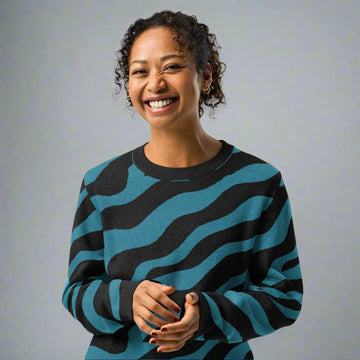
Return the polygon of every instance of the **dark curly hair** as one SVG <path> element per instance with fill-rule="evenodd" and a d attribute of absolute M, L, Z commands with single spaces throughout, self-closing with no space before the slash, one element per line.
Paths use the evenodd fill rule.
<path fill-rule="evenodd" d="M 129 73 L 129 57 L 134 42 L 138 36 L 146 30 L 151 28 L 163 26 L 168 28 L 176 34 L 174 39 L 179 45 L 179 51 L 189 51 L 194 57 L 196 64 L 197 72 L 200 74 L 205 69 L 207 64 L 210 64 L 212 71 L 212 82 L 210 87 L 210 91 L 206 93 L 202 92 L 199 99 L 199 116 L 202 117 L 204 110 L 202 104 L 211 107 L 213 111 L 219 105 L 225 103 L 225 97 L 221 87 L 222 81 L 222 76 L 225 70 L 226 66 L 219 58 L 219 51 L 220 47 L 217 41 L 215 34 L 209 33 L 209 28 L 204 24 L 198 22 L 196 17 L 187 15 L 180 12 L 174 12 L 167 10 L 155 13 L 149 18 L 145 19 L 140 18 L 135 23 L 130 26 L 121 42 L 121 48 L 116 52 L 117 58 L 115 69 L 115 76 L 116 94 L 120 93 L 122 87 L 124 86 L 130 106 L 132 106 L 128 91 Z"/>

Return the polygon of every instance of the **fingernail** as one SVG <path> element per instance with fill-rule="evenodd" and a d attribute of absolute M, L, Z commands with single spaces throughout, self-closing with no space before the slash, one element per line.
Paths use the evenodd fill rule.
<path fill-rule="evenodd" d="M 162 353 L 163 351 L 158 349 L 157 351 L 158 353 Z"/>
<path fill-rule="evenodd" d="M 179 321 L 178 318 L 173 318 L 172 321 L 174 323 L 178 322 Z"/>
<path fill-rule="evenodd" d="M 162 327 L 161 332 L 167 332 L 168 331 L 167 328 L 163 328 Z"/>
<path fill-rule="evenodd" d="M 191 293 L 189 295 L 191 296 L 192 300 L 195 300 L 195 296 Z"/>
<path fill-rule="evenodd" d="M 158 337 L 158 334 L 153 332 L 149 335 L 153 337 Z"/>
<path fill-rule="evenodd" d="M 180 308 L 178 307 L 174 307 L 173 309 L 176 313 L 180 312 Z"/>
<path fill-rule="evenodd" d="M 156 340 L 152 339 L 150 342 L 150 344 L 156 345 Z"/>

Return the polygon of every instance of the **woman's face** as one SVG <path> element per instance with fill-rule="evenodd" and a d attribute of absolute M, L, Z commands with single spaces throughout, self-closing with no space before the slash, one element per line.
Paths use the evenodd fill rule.
<path fill-rule="evenodd" d="M 196 64 L 190 53 L 177 51 L 178 44 L 173 38 L 175 34 L 165 27 L 155 27 L 147 30 L 140 34 L 133 44 L 129 59 L 129 95 L 136 111 L 155 129 L 179 129 L 190 124 L 189 122 L 199 120 L 198 105 L 201 89 L 206 90 L 209 85 L 203 80 L 204 76 L 200 76 L 196 69 Z"/>

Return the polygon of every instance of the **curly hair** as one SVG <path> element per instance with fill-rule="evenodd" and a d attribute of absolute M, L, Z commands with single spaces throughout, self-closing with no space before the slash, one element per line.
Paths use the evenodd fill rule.
<path fill-rule="evenodd" d="M 221 87 L 222 83 L 222 77 L 226 67 L 225 63 L 220 61 L 219 54 L 220 47 L 217 41 L 215 34 L 210 33 L 207 25 L 198 22 L 196 17 L 187 15 L 180 12 L 173 12 L 165 9 L 165 11 L 154 13 L 150 18 L 144 19 L 140 18 L 133 24 L 128 29 L 121 42 L 121 48 L 116 52 L 117 58 L 115 69 L 115 84 L 117 87 L 116 94 L 119 94 L 123 86 L 127 95 L 129 106 L 132 106 L 131 100 L 129 96 L 128 86 L 129 78 L 129 58 L 132 47 L 137 37 L 145 31 L 151 28 L 164 26 L 172 30 L 175 35 L 174 40 L 179 44 L 179 51 L 187 51 L 191 53 L 196 63 L 196 68 L 199 75 L 205 68 L 209 62 L 212 70 L 212 82 L 210 88 L 206 93 L 201 92 L 199 100 L 199 116 L 201 117 L 204 111 L 202 104 L 211 107 L 213 112 L 220 104 L 225 103 L 225 97 Z"/>

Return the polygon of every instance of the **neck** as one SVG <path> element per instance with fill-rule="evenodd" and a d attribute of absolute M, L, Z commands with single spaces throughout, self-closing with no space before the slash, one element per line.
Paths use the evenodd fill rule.
<path fill-rule="evenodd" d="M 221 147 L 221 143 L 207 134 L 200 125 L 200 128 L 195 131 L 190 131 L 187 129 L 181 132 L 177 131 L 173 132 L 165 131 L 167 132 L 152 131 L 151 139 L 145 147 L 145 154 L 148 159 L 154 163 L 162 166 L 175 168 L 180 167 L 184 167 L 195 166 L 208 160 L 217 154 Z"/>

